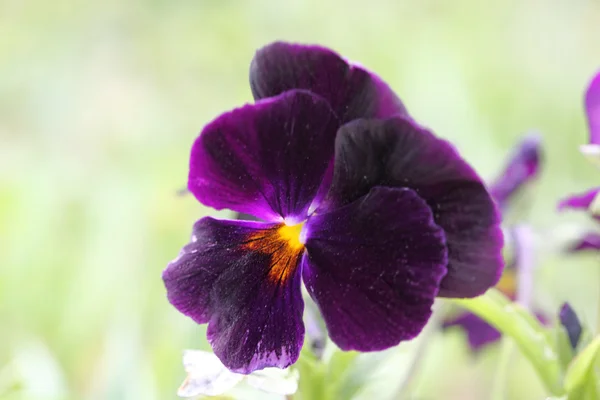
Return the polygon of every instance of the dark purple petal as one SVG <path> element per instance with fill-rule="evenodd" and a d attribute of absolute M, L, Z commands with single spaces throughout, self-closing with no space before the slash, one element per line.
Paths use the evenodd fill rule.
<path fill-rule="evenodd" d="M 304 250 L 302 245 L 290 239 L 289 230 L 293 228 L 280 224 L 269 224 L 246 221 L 221 221 L 204 217 L 195 224 L 191 242 L 185 246 L 178 258 L 168 265 L 163 275 L 169 301 L 182 313 L 189 316 L 199 323 L 209 323 L 207 335 L 215 353 L 227 368 L 235 372 L 246 373 L 267 367 L 287 367 L 297 360 L 304 338 L 302 315 L 304 306 L 301 294 L 301 275 L 298 266 Z"/>
<path fill-rule="evenodd" d="M 600 190 L 600 186 L 599 188 L 595 188 L 588 191 L 580 194 L 572 195 L 566 198 L 559 202 L 558 208 L 559 210 L 570 209 L 588 209 L 593 201 Z"/>
<path fill-rule="evenodd" d="M 406 187 L 415 190 L 419 196 L 425 200 L 433 212 L 435 222 L 444 229 L 448 248 L 448 273 L 443 279 L 439 295 L 445 297 L 473 297 L 481 294 L 497 283 L 503 268 L 503 238 L 500 226 L 500 216 L 492 199 L 480 178 L 448 142 L 437 138 L 428 131 L 403 118 L 395 118 L 386 120 L 357 120 L 344 125 L 340 130 L 336 139 L 334 178 L 331 189 L 321 209 L 341 206 L 351 202 L 366 194 L 374 186 Z M 397 208 L 398 217 L 406 218 L 405 211 Z"/>
<path fill-rule="evenodd" d="M 319 97 L 306 91 L 290 91 L 276 97 L 263 100 L 253 105 L 247 105 L 222 115 L 205 128 L 192 147 L 188 187 L 201 203 L 219 209 L 228 208 L 241 213 L 250 214 L 265 220 L 279 221 L 283 218 L 293 221 L 305 219 L 308 209 L 315 197 L 332 158 L 336 131 L 340 124 L 326 101 Z"/>
<path fill-rule="evenodd" d="M 590 136 L 590 143 L 600 145 L 600 72 L 595 75 L 595 76 L 590 83 L 585 96 L 585 105 L 587 114 Z"/>
<path fill-rule="evenodd" d="M 582 333 L 582 327 L 578 317 L 575 312 L 568 303 L 564 303 L 560 310 L 559 314 L 559 318 L 560 322 L 567 332 L 571 346 L 574 350 L 576 348 Z"/>
<path fill-rule="evenodd" d="M 446 251 L 443 232 L 433 221 L 431 211 L 425 202 L 412 190 L 378 187 L 372 189 L 366 196 L 350 204 L 326 213 L 313 216 L 306 223 L 306 243 L 307 253 L 303 265 L 303 277 L 309 293 L 321 310 L 331 339 L 343 350 L 375 351 L 385 349 L 416 336 L 422 329 L 431 315 L 431 307 L 439 288 L 439 284 L 446 271 Z"/>
<path fill-rule="evenodd" d="M 500 339 L 501 333 L 479 317 L 471 313 L 463 313 L 454 318 L 444 322 L 443 329 L 447 329 L 456 326 L 462 327 L 466 332 L 469 345 L 473 351 L 479 351 L 486 345 L 494 342 Z"/>
<path fill-rule="evenodd" d="M 343 123 L 357 118 L 386 117 L 397 115 L 407 115 L 405 107 L 389 87 L 377 76 L 361 67 L 350 64 L 333 51 L 319 46 L 303 45 L 280 42 L 275 42 L 257 51 L 250 68 L 250 83 L 255 100 L 278 95 L 290 89 L 305 89 L 324 97 L 330 104 Z"/>
<path fill-rule="evenodd" d="M 586 250 L 590 250 L 599 251 L 600 249 L 600 233 L 591 232 L 584 235 L 584 236 L 579 239 L 575 241 L 568 247 L 567 252 L 577 252 Z"/>
<path fill-rule="evenodd" d="M 490 193 L 501 209 L 504 209 L 509 200 L 523 185 L 537 176 L 538 171 L 541 158 L 541 137 L 537 134 L 529 134 L 518 145 L 514 151 L 500 177 L 493 182 L 490 187 Z"/>

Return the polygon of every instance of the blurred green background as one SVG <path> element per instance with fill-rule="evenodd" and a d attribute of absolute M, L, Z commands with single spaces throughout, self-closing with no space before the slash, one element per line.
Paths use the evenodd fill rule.
<path fill-rule="evenodd" d="M 183 348 L 205 348 L 204 329 L 175 311 L 166 300 L 160 272 L 188 240 L 193 221 L 214 211 L 202 207 L 193 197 L 176 195 L 185 186 L 190 145 L 202 127 L 220 113 L 251 100 L 247 70 L 255 49 L 275 39 L 324 44 L 380 74 L 397 92 L 417 120 L 452 141 L 485 178 L 493 178 L 522 134 L 535 128 L 543 135 L 546 160 L 540 180 L 516 218 L 527 218 L 539 233 L 540 267 L 536 274 L 536 300 L 540 308 L 552 314 L 565 299 L 570 301 L 586 323 L 595 326 L 600 282 L 597 259 L 593 256 L 565 257 L 551 254 L 559 240 L 592 223 L 584 215 L 555 213 L 555 202 L 566 193 L 583 190 L 600 183 L 600 175 L 577 151 L 587 136 L 581 97 L 588 80 L 600 66 L 600 2 L 591 0 L 554 1 L 404 0 L 336 0 L 250 1 L 216 0 L 80 1 L 0 0 L 0 399 L 171 399 L 184 377 L 180 354 Z M 411 399 L 487 399 L 498 360 L 498 346 L 474 358 L 466 351 L 464 335 L 457 331 L 436 335 L 424 357 Z M 515 353 L 506 385 L 510 399 L 544 398 L 536 377 L 524 360 Z M 374 388 L 396 382 L 393 367 L 388 366 Z"/>

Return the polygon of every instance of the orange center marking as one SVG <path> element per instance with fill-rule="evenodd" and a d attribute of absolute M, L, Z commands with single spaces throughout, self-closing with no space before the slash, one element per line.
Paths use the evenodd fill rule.
<path fill-rule="evenodd" d="M 273 282 L 280 283 L 287 281 L 290 278 L 297 267 L 304 249 L 304 245 L 300 240 L 300 234 L 303 223 L 291 226 L 283 224 L 278 225 L 272 228 L 258 231 L 252 234 L 243 245 L 247 249 L 269 255 L 270 259 L 270 266 L 268 274 L 268 279 Z"/>

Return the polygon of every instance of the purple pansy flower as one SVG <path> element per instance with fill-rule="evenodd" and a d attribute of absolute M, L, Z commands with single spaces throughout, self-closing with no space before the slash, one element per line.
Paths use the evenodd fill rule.
<path fill-rule="evenodd" d="M 537 178 L 542 157 L 541 138 L 538 134 L 530 134 L 525 136 L 515 148 L 500 176 L 490 185 L 490 192 L 501 210 L 506 211 L 513 197 L 525 186 Z M 512 300 L 517 299 L 517 292 L 531 292 L 526 282 L 519 282 L 519 278 L 531 273 L 531 231 L 522 227 L 516 227 L 508 232 L 514 245 L 514 254 L 512 260 L 506 267 L 496 288 Z M 476 315 L 469 312 L 464 312 L 453 316 L 444 321 L 442 328 L 446 329 L 456 326 L 462 327 L 467 335 L 467 339 L 471 349 L 476 352 L 501 338 L 501 334 L 498 330 Z M 539 320 L 546 320 L 541 314 L 537 313 Z M 529 293 L 524 295 L 529 298 Z"/>
<path fill-rule="evenodd" d="M 245 374 L 267 367 L 287 367 L 297 360 L 304 339 L 302 281 L 322 314 L 329 336 L 343 350 L 375 351 L 385 349 L 418 335 L 429 318 L 435 297 L 474 297 L 495 285 L 502 271 L 502 238 L 497 210 L 481 179 L 448 142 L 441 140 L 406 116 L 404 106 L 384 82 L 364 69 L 348 63 L 335 53 L 322 47 L 275 43 L 258 51 L 251 65 L 250 82 L 256 102 L 223 114 L 206 126 L 192 146 L 188 188 L 201 203 L 219 209 L 228 209 L 257 217 L 257 221 L 202 219 L 195 223 L 191 241 L 163 272 L 168 298 L 177 309 L 200 324 L 208 323 L 207 337 L 215 353 L 228 369 Z"/>
<path fill-rule="evenodd" d="M 600 73 L 597 73 L 590 83 L 585 95 L 585 105 L 590 137 L 588 145 L 582 146 L 584 153 L 600 156 Z M 560 201 L 558 207 L 559 210 L 572 209 L 580 209 L 588 211 L 594 200 L 599 194 L 600 186 L 582 193 L 571 195 Z M 589 232 L 568 246 L 567 252 L 576 252 L 584 250 L 600 250 L 600 233 Z M 594 215 L 595 220 L 600 221 L 600 216 Z"/>
<path fill-rule="evenodd" d="M 577 209 L 589 212 L 592 203 L 598 194 L 600 188 L 594 188 L 580 194 L 572 195 L 560 201 L 557 208 L 561 211 L 568 209 Z M 572 253 L 589 250 L 597 251 L 600 250 L 600 232 L 587 232 L 567 245 L 566 251 Z M 600 216 L 591 214 L 596 221 L 600 221 Z"/>

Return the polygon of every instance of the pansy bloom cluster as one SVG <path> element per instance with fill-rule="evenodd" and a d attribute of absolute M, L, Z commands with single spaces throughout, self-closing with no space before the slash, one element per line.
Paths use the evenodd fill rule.
<path fill-rule="evenodd" d="M 251 215 L 256 221 L 201 219 L 194 225 L 191 241 L 162 273 L 170 303 L 199 324 L 208 324 L 207 336 L 215 354 L 230 371 L 246 374 L 268 367 L 284 368 L 297 361 L 304 338 L 302 283 L 322 314 L 330 339 L 342 350 L 374 351 L 386 349 L 418 335 L 428 321 L 435 297 L 476 297 L 496 284 L 501 274 L 503 241 L 498 211 L 482 180 L 451 144 L 439 138 L 410 118 L 402 102 L 380 78 L 323 47 L 298 45 L 277 42 L 258 50 L 250 66 L 250 85 L 255 102 L 220 115 L 203 129 L 191 149 L 188 189 L 204 205 Z"/>

